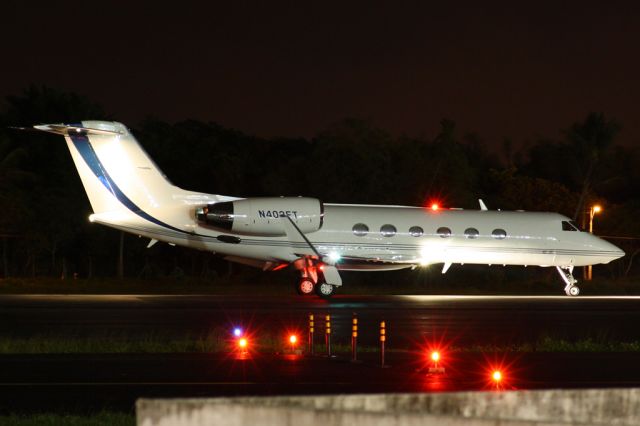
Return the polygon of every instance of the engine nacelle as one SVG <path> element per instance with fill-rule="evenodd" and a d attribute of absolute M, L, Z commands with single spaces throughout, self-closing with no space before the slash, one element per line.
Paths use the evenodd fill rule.
<path fill-rule="evenodd" d="M 234 201 L 211 204 L 196 210 L 196 218 L 201 225 L 241 234 L 267 236 L 282 236 L 286 235 L 282 222 L 288 215 L 304 234 L 318 231 L 321 227 L 323 222 L 324 208 L 321 201 L 313 198 L 293 197 L 261 197 L 259 198 L 250 198 Z"/>

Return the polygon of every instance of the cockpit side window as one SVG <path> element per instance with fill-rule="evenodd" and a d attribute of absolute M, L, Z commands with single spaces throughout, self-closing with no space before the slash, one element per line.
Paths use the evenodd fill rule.
<path fill-rule="evenodd" d="M 562 221 L 562 230 L 565 231 L 579 231 L 578 225 L 574 223 L 576 222 L 570 221 Z"/>

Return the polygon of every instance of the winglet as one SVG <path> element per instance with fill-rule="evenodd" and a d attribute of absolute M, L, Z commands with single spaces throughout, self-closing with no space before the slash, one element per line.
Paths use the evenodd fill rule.
<path fill-rule="evenodd" d="M 485 204 L 482 199 L 479 199 L 480 209 L 482 211 L 487 211 L 488 209 L 486 205 Z"/>

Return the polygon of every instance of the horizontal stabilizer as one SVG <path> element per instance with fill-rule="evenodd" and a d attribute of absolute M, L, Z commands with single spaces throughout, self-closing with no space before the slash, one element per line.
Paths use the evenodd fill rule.
<path fill-rule="evenodd" d="M 104 135 L 119 135 L 123 134 L 122 132 L 117 130 L 113 130 L 90 128 L 75 125 L 57 124 L 44 124 L 32 126 L 37 130 L 60 135 L 78 134 L 81 135 L 91 134 Z"/>

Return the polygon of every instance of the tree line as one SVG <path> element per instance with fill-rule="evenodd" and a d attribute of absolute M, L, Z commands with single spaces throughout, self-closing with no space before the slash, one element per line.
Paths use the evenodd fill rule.
<path fill-rule="evenodd" d="M 628 253 L 606 269 L 613 278 L 640 273 L 632 264 L 638 249 L 640 201 L 640 151 L 637 146 L 625 146 L 615 143 L 623 125 L 602 113 L 591 113 L 553 135 L 518 144 L 511 140 L 486 141 L 476 133 L 461 133 L 453 120 L 442 119 L 438 133 L 430 137 L 395 136 L 365 120 L 346 118 L 308 138 L 261 138 L 211 122 L 188 120 L 173 124 L 149 117 L 131 130 L 169 179 L 177 186 L 203 192 L 239 196 L 311 196 L 327 202 L 415 205 L 427 205 L 435 199 L 444 207 L 478 208 L 478 198 L 484 199 L 491 209 L 553 211 L 572 217 L 580 224 L 585 224 L 586 212 L 596 202 L 605 208 L 596 220 L 595 234 L 606 236 Z M 196 276 L 204 278 L 228 271 L 226 263 L 208 254 L 159 244 L 148 250 L 144 241 L 128 236 L 120 254 L 120 232 L 87 222 L 91 209 L 65 144 L 56 136 L 14 131 L 10 127 L 52 122 L 75 122 L 85 119 L 118 119 L 85 97 L 45 87 L 31 86 L 16 96 L 7 97 L 0 119 L 0 234 L 2 239 L 0 276 L 110 277 L 119 274 L 136 277 Z M 120 255 L 124 260 L 124 269 L 118 272 Z"/>

